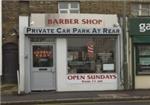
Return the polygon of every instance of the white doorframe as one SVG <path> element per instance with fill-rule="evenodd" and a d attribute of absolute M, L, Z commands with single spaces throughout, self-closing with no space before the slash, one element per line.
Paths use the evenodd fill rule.
<path fill-rule="evenodd" d="M 39 45 L 40 46 L 44 45 L 53 46 L 53 67 L 52 68 L 50 67 L 49 66 L 48 70 L 44 71 L 39 71 L 38 69 L 41 69 L 39 68 L 34 70 L 34 73 L 38 73 L 36 72 L 42 73 L 42 72 L 46 74 L 44 75 L 48 75 L 49 72 L 52 77 L 46 77 L 44 76 L 45 77 L 40 77 L 41 78 L 46 78 L 50 79 L 51 78 L 52 79 L 51 83 L 52 82 L 51 84 L 54 86 L 50 87 L 46 88 L 48 87 L 46 87 L 42 89 L 39 89 L 40 90 L 56 90 L 56 56 L 55 47 L 55 43 L 49 42 L 31 42 L 31 49 L 30 47 L 31 51 L 30 50 L 31 54 L 31 58 L 30 61 L 31 59 L 30 72 L 31 75 L 30 76 L 31 80 L 29 81 L 31 81 L 30 86 L 31 84 L 30 88 L 31 86 L 31 91 L 34 90 L 39 90 L 37 89 L 33 89 L 32 86 L 33 84 L 34 86 L 33 80 L 31 79 L 35 78 L 33 76 L 33 69 L 32 71 L 33 67 L 33 59 L 32 52 L 33 50 L 32 49 L 34 45 Z M 45 84 L 46 85 L 48 85 L 47 81 Z M 47 69 L 47 67 L 42 67 L 45 68 Z M 41 83 L 45 83 L 43 82 L 38 82 Z M 38 71 L 36 71 L 37 69 Z M 39 77 L 38 75 L 38 79 Z"/>
<path fill-rule="evenodd" d="M 18 78 L 20 82 L 19 87 L 18 85 L 18 90 L 21 92 L 25 92 L 25 71 L 26 73 L 25 68 L 25 38 L 24 31 L 24 27 L 27 27 L 28 26 L 29 18 L 28 16 L 19 16 L 19 66 L 20 76 L 19 77 L 21 78 Z"/>

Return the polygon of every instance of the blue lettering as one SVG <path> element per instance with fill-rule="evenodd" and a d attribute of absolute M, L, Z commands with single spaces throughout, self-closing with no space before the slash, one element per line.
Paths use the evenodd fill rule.
<path fill-rule="evenodd" d="M 57 28 L 57 32 L 60 33 L 61 33 L 61 28 Z"/>

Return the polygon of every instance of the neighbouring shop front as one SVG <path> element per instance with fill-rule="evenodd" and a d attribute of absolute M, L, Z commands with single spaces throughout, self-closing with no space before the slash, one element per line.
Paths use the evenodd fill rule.
<path fill-rule="evenodd" d="M 20 58 L 20 62 L 24 63 L 24 68 L 20 70 L 20 73 L 23 77 L 20 76 L 20 90 L 23 91 L 28 92 L 40 90 L 45 90 L 68 91 L 85 91 L 108 90 L 117 90 L 122 89 L 121 85 L 123 79 L 121 75 L 122 73 L 122 38 L 120 26 L 118 24 L 118 19 L 116 15 L 96 14 L 68 14 L 70 15 L 62 14 L 31 14 L 30 21 L 28 17 L 20 17 L 20 25 L 20 30 L 25 30 L 20 32 L 22 36 L 20 39 L 20 49 L 23 49 L 25 52 L 22 58 Z M 26 23 L 29 20 L 30 26 Z"/>
<path fill-rule="evenodd" d="M 132 50 L 133 48 L 132 54 L 133 61 L 132 63 L 133 67 L 133 72 L 134 88 L 137 89 L 150 89 L 150 83 L 148 82 L 150 79 L 150 17 L 134 17 L 129 19 L 129 30 L 130 36 L 132 39 Z"/>

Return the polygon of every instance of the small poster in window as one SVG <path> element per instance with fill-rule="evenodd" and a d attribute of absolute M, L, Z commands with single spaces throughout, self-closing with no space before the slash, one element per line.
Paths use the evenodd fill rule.
<path fill-rule="evenodd" d="M 103 71 L 113 71 L 114 69 L 114 64 L 103 64 Z"/>

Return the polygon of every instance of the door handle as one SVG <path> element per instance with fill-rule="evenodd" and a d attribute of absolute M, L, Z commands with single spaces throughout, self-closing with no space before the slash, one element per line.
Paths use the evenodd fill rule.
<path fill-rule="evenodd" d="M 41 68 L 38 70 L 42 71 L 46 71 L 48 69 L 46 68 Z"/>

